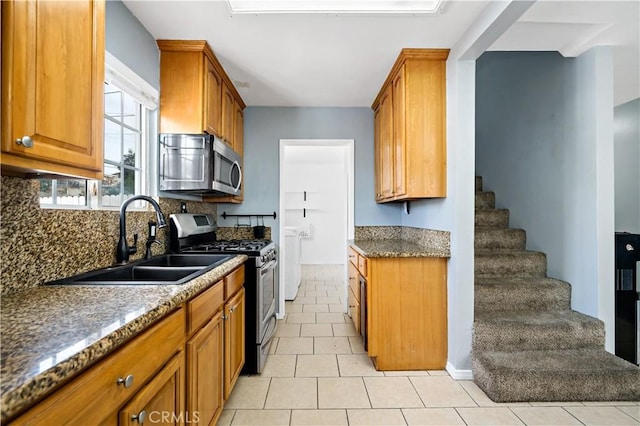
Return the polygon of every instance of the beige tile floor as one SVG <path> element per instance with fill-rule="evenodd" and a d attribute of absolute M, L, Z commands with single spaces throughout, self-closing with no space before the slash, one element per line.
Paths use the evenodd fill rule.
<path fill-rule="evenodd" d="M 303 281 L 295 300 L 286 304 L 286 317 L 278 323 L 277 335 L 262 375 L 241 376 L 226 405 L 218 425 L 640 425 L 640 402 L 595 402 L 498 404 L 493 402 L 471 381 L 455 381 L 444 371 L 378 372 L 366 355 L 361 341 L 343 308 L 341 297 L 343 293 L 342 272 L 338 267 L 307 267 L 303 272 Z"/>

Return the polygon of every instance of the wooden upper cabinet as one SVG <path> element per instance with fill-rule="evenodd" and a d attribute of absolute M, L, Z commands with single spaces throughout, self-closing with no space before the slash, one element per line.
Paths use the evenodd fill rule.
<path fill-rule="evenodd" d="M 403 49 L 371 107 L 379 115 L 374 117 L 377 150 L 375 171 L 377 184 L 376 197 L 377 202 L 404 201 L 413 199 L 446 197 L 446 61 L 449 49 Z"/>
<path fill-rule="evenodd" d="M 204 61 L 206 70 L 206 75 L 204 91 L 204 130 L 210 134 L 220 134 L 221 130 L 221 101 L 223 82 L 219 74 L 215 69 L 213 65 L 209 60 L 205 59 Z"/>
<path fill-rule="evenodd" d="M 234 133 L 235 107 L 235 102 L 233 94 L 227 84 L 223 84 L 222 91 L 222 129 L 221 138 L 232 147 L 234 146 Z"/>
<path fill-rule="evenodd" d="M 390 199 L 393 195 L 393 128 L 393 114 L 392 93 L 391 86 L 388 86 L 380 100 L 379 148 L 380 152 L 376 171 L 379 177 L 380 191 L 377 198 L 381 200 Z"/>
<path fill-rule="evenodd" d="M 160 51 L 160 133 L 214 134 L 231 144 L 233 136 L 234 103 L 238 103 L 243 109 L 245 105 L 222 66 L 217 59 L 207 42 L 203 40 L 156 40 Z"/>
<path fill-rule="evenodd" d="M 406 123 L 405 116 L 405 80 L 404 76 L 405 66 L 403 65 L 398 71 L 392 82 L 393 114 L 392 120 L 394 124 L 393 129 L 393 141 L 392 146 L 394 159 L 393 160 L 393 168 L 394 172 L 393 179 L 393 197 L 401 197 L 406 195 L 406 174 L 407 170 L 406 163 L 406 133 L 404 123 Z"/>
<path fill-rule="evenodd" d="M 104 32 L 105 22 L 104 1 L 51 2 L 47 1 L 2 1 L 2 173 L 20 174 L 41 173 L 97 179 L 102 179 L 103 158 L 104 72 Z"/>

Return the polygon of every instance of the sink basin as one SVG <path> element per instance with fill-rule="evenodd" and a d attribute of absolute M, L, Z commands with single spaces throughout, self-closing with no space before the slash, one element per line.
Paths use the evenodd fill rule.
<path fill-rule="evenodd" d="M 211 270 L 230 259 L 234 255 L 218 255 L 196 254 L 192 255 L 168 254 L 149 259 L 143 260 L 129 264 L 105 268 L 58 280 L 45 283 L 47 285 L 176 285 L 183 284 Z"/>
<path fill-rule="evenodd" d="M 218 254 L 168 254 L 166 255 L 160 256 L 149 259 L 142 262 L 144 266 L 175 267 L 204 267 L 221 260 L 225 261 L 233 256 L 228 255 Z"/>

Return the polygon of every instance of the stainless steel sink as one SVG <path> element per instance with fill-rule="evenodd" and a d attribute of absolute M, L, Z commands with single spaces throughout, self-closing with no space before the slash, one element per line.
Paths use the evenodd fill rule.
<path fill-rule="evenodd" d="M 195 254 L 191 255 L 175 254 L 168 254 L 124 265 L 105 268 L 54 281 L 45 283 L 45 285 L 176 285 L 183 284 L 215 268 L 233 257 L 232 255 Z"/>

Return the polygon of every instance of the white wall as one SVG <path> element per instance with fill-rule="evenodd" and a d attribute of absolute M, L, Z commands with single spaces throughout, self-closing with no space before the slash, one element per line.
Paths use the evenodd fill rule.
<path fill-rule="evenodd" d="M 308 234 L 303 237 L 301 243 L 301 264 L 344 264 L 346 257 L 347 224 L 347 191 L 348 185 L 346 167 L 347 157 L 345 147 L 319 147 L 285 147 L 285 159 L 283 172 L 285 192 L 284 196 L 285 214 L 285 226 L 302 226 Z M 319 163 L 318 149 L 337 151 L 336 162 L 330 161 Z M 286 154 L 293 149 L 300 152 L 293 157 Z"/>
<path fill-rule="evenodd" d="M 484 177 L 485 187 L 497 193 L 497 207 L 509 208 L 511 212 L 511 226 L 524 228 L 527 232 L 527 249 L 546 252 L 548 260 L 548 275 L 570 282 L 572 286 L 572 308 L 605 321 L 608 351 L 613 349 L 613 232 L 613 101 L 612 56 L 609 48 L 594 48 L 577 58 L 563 58 L 558 53 L 542 52 L 487 52 L 477 61 L 476 104 L 476 173 Z"/>
<path fill-rule="evenodd" d="M 614 150 L 615 172 L 615 231 L 640 234 L 640 98 L 632 101 L 619 106 L 614 109 Z"/>

